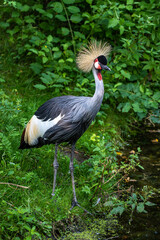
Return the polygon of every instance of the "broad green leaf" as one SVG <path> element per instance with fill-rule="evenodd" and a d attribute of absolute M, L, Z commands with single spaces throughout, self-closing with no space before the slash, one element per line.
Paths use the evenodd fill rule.
<path fill-rule="evenodd" d="M 109 213 L 114 214 L 120 214 L 120 215 L 124 212 L 125 208 L 123 206 L 120 206 L 113 208 L 111 212 Z"/>
<path fill-rule="evenodd" d="M 72 15 L 70 19 L 72 22 L 77 23 L 81 22 L 82 20 L 82 18 L 80 14 L 74 14 L 76 15 Z"/>
<path fill-rule="evenodd" d="M 132 104 L 133 108 L 134 111 L 137 112 L 143 112 L 143 109 L 141 109 L 138 102 L 136 102 Z"/>
<path fill-rule="evenodd" d="M 85 35 L 79 32 L 75 31 L 74 32 L 75 37 L 83 39 L 85 39 Z"/>
<path fill-rule="evenodd" d="M 39 74 L 41 71 L 42 67 L 43 66 L 38 63 L 32 63 L 31 62 L 30 67 L 34 72 L 35 74 Z"/>
<path fill-rule="evenodd" d="M 114 87 L 114 88 L 118 88 L 116 87 L 123 85 L 121 84 L 123 83 L 119 82 L 115 84 Z"/>
<path fill-rule="evenodd" d="M 160 120 L 159 116 L 155 117 L 157 116 L 153 117 L 155 116 L 151 116 L 150 119 L 153 123 L 155 123 L 160 124 Z M 158 109 L 158 106 L 157 107 Z"/>
<path fill-rule="evenodd" d="M 152 91 L 151 89 L 147 88 L 146 90 L 146 94 L 147 96 L 151 96 L 153 92 Z"/>
<path fill-rule="evenodd" d="M 8 173 L 8 175 L 13 175 L 14 173 L 13 169 L 12 171 L 11 169 Z"/>
<path fill-rule="evenodd" d="M 123 9 L 127 7 L 126 6 L 125 4 L 120 4 L 119 7 L 119 9 Z"/>
<path fill-rule="evenodd" d="M 156 92 L 155 92 L 153 96 L 153 99 L 157 101 L 160 100 L 160 91 Z"/>
<path fill-rule="evenodd" d="M 114 77 L 115 75 L 115 78 L 119 78 L 120 76 L 120 74 L 119 73 L 115 73 Z"/>
<path fill-rule="evenodd" d="M 41 84 L 35 84 L 34 87 L 40 90 L 42 90 L 46 89 L 46 86 L 45 86 Z"/>
<path fill-rule="evenodd" d="M 46 44 L 43 48 L 42 46 L 42 50 L 46 52 L 47 53 L 51 51 L 49 49 Z"/>
<path fill-rule="evenodd" d="M 12 14 L 13 19 L 15 17 L 16 18 L 20 16 L 20 13 L 17 11 L 13 11 Z"/>
<path fill-rule="evenodd" d="M 81 86 L 85 85 L 84 84 L 89 82 L 90 81 L 86 78 L 85 77 L 82 81 Z"/>
<path fill-rule="evenodd" d="M 60 38 L 54 37 L 53 40 L 54 43 L 56 43 L 60 42 Z"/>
<path fill-rule="evenodd" d="M 126 8 L 127 10 L 131 11 L 133 8 L 134 7 L 130 4 L 131 5 L 127 5 Z"/>
<path fill-rule="evenodd" d="M 127 0 L 127 6 L 129 4 L 133 4 L 134 2 L 134 0 Z"/>
<path fill-rule="evenodd" d="M 57 51 L 56 53 L 55 51 L 53 55 L 55 59 L 57 59 L 61 57 L 62 53 L 61 51 Z"/>
<path fill-rule="evenodd" d="M 134 210 L 136 206 L 136 204 L 134 203 L 130 206 L 132 206 L 132 210 Z"/>
<path fill-rule="evenodd" d="M 144 205 L 151 206 L 155 206 L 156 204 L 149 201 L 148 201 L 144 203 L 146 204 Z"/>
<path fill-rule="evenodd" d="M 72 4 L 76 1 L 74 0 L 64 0 L 62 1 L 66 4 Z"/>
<path fill-rule="evenodd" d="M 144 86 L 142 85 L 141 84 L 139 88 L 141 93 L 144 93 Z"/>
<path fill-rule="evenodd" d="M 120 25 L 120 35 L 122 35 L 123 34 L 125 29 L 123 25 Z"/>
<path fill-rule="evenodd" d="M 152 69 L 152 65 L 151 67 L 150 63 L 146 64 L 143 68 L 143 70 L 147 70 L 150 69 L 148 70 Z"/>
<path fill-rule="evenodd" d="M 21 7 L 21 11 L 24 12 L 26 12 L 31 8 L 27 5 L 25 5 Z"/>
<path fill-rule="evenodd" d="M 68 59 L 65 60 L 72 63 L 74 60 L 72 58 L 68 58 Z"/>
<path fill-rule="evenodd" d="M 51 19 L 53 18 L 53 14 L 50 13 L 45 11 L 44 16 L 45 16 Z"/>
<path fill-rule="evenodd" d="M 67 83 L 69 82 L 65 79 L 61 77 L 57 79 L 56 82 L 59 83 Z"/>
<path fill-rule="evenodd" d="M 48 58 L 44 56 L 42 59 L 43 63 L 46 63 L 48 60 Z"/>
<path fill-rule="evenodd" d="M 94 0 L 86 0 L 87 3 L 91 5 L 93 1 Z"/>
<path fill-rule="evenodd" d="M 57 62 L 61 63 L 65 63 L 64 59 L 61 59 Z"/>
<path fill-rule="evenodd" d="M 21 10 L 22 4 L 18 2 L 16 2 L 16 8 L 20 10 Z"/>
<path fill-rule="evenodd" d="M 34 52 L 32 53 L 38 54 L 38 50 L 36 49 L 29 49 L 29 51 Z"/>
<path fill-rule="evenodd" d="M 4 82 L 6 81 L 2 78 L 0 78 L 0 82 Z"/>
<path fill-rule="evenodd" d="M 0 27 L 5 28 L 6 28 L 10 26 L 10 24 L 5 22 L 0 22 Z"/>
<path fill-rule="evenodd" d="M 28 16 L 27 16 L 24 18 L 27 23 L 35 23 L 35 20 L 32 18 Z"/>
<path fill-rule="evenodd" d="M 50 34 L 47 38 L 47 39 L 48 42 L 52 42 L 53 40 L 52 34 L 51 36 Z"/>
<path fill-rule="evenodd" d="M 51 84 L 53 81 L 51 77 L 52 76 L 50 76 L 47 74 L 43 74 L 43 77 L 41 77 L 42 82 L 46 84 Z"/>
<path fill-rule="evenodd" d="M 70 32 L 68 28 L 62 27 L 61 30 L 62 30 L 62 34 L 65 36 L 69 34 L 69 32 Z"/>
<path fill-rule="evenodd" d="M 53 46 L 52 51 L 59 51 L 59 48 L 58 47 L 54 47 Z"/>
<path fill-rule="evenodd" d="M 138 203 L 137 208 L 137 212 L 142 213 L 140 212 L 144 212 L 144 203 L 142 202 L 140 203 Z"/>
<path fill-rule="evenodd" d="M 58 88 L 63 88 L 65 87 L 61 84 L 53 84 L 52 88 L 53 87 Z"/>
<path fill-rule="evenodd" d="M 43 9 L 43 5 L 41 4 L 36 4 L 32 7 L 33 9 L 34 10 L 39 9 Z"/>
<path fill-rule="evenodd" d="M 45 56 L 45 52 L 41 51 L 38 51 L 38 55 L 41 56 Z"/>
<path fill-rule="evenodd" d="M 53 7 L 53 8 L 55 12 L 60 13 L 63 11 L 63 7 L 61 3 L 59 2 L 55 2 L 50 5 Z"/>
<path fill-rule="evenodd" d="M 82 16 L 87 18 L 90 19 L 91 17 L 91 16 L 88 12 L 84 12 L 82 15 Z"/>
<path fill-rule="evenodd" d="M 131 103 L 129 102 L 127 102 L 122 109 L 122 112 L 129 112 L 129 111 L 131 108 Z"/>
<path fill-rule="evenodd" d="M 56 18 L 63 22 L 67 21 L 66 17 L 63 15 L 56 15 L 55 18 Z"/>
<path fill-rule="evenodd" d="M 140 57 L 142 56 L 138 53 L 136 51 L 133 55 L 133 56 L 136 60 L 138 62 Z"/>
<path fill-rule="evenodd" d="M 117 18 L 113 18 L 109 20 L 108 28 L 113 28 L 118 25 L 119 21 Z"/>
<path fill-rule="evenodd" d="M 20 31 L 18 30 L 20 30 L 18 26 L 16 26 L 11 30 L 7 30 L 7 34 L 8 33 L 12 36 L 16 33 Z"/>
<path fill-rule="evenodd" d="M 137 194 L 135 193 L 132 194 L 132 200 L 133 198 L 136 202 L 137 200 Z"/>
<path fill-rule="evenodd" d="M 74 14 L 80 12 L 80 9 L 78 7 L 74 6 L 69 6 L 68 8 L 69 12 Z"/>
<path fill-rule="evenodd" d="M 47 14 L 46 13 L 46 11 L 40 8 L 36 8 L 36 12 L 37 11 L 43 15 Z"/>
<path fill-rule="evenodd" d="M 121 70 L 121 74 L 125 77 L 129 79 L 130 79 L 131 76 L 130 73 L 123 70 Z"/>

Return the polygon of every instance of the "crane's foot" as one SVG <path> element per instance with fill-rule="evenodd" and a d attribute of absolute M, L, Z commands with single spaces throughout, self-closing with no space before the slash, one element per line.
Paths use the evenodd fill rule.
<path fill-rule="evenodd" d="M 51 194 L 52 198 L 56 195 L 54 193 Z"/>
<path fill-rule="evenodd" d="M 71 211 L 74 207 L 78 206 L 80 208 L 85 212 L 91 215 L 93 215 L 91 213 L 84 208 L 82 207 L 81 206 L 78 202 L 73 199 L 72 201 L 72 205 L 70 209 Z"/>
<path fill-rule="evenodd" d="M 57 203 L 57 198 L 56 198 L 54 193 L 52 193 L 51 196 L 52 201 L 55 203 Z"/>

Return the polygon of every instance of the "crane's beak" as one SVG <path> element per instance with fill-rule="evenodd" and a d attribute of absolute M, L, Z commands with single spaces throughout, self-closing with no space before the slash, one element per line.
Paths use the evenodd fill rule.
<path fill-rule="evenodd" d="M 107 65 L 102 65 L 104 64 L 99 63 L 101 67 L 101 69 L 106 70 L 112 71 L 111 70 Z"/>

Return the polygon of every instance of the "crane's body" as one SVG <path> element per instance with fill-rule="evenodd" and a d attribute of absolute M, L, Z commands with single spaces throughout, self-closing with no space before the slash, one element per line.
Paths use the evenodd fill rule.
<path fill-rule="evenodd" d="M 48 144 L 55 144 L 55 157 L 53 165 L 54 165 L 54 175 L 53 190 L 52 195 L 54 195 L 55 186 L 56 182 L 56 176 L 58 167 L 57 156 L 57 149 L 59 144 L 63 142 L 67 142 L 72 145 L 72 149 L 70 165 L 71 174 L 74 199 L 73 200 L 72 207 L 79 205 L 76 198 L 75 189 L 73 170 L 73 165 L 74 151 L 75 145 L 77 141 L 82 135 L 86 130 L 94 119 L 96 115 L 100 108 L 103 99 L 104 91 L 104 87 L 101 72 L 102 68 L 103 69 L 111 70 L 106 66 L 107 61 L 104 55 L 107 55 L 110 51 L 110 46 L 101 46 L 101 42 L 99 45 L 95 42 L 94 44 L 89 46 L 89 49 L 83 48 L 80 53 L 77 59 L 77 63 L 80 69 L 87 72 L 92 70 L 95 80 L 96 85 L 95 90 L 93 97 L 75 96 L 62 96 L 53 98 L 49 100 L 42 105 L 38 109 L 28 123 L 24 130 L 21 138 L 20 149 L 39 147 Z M 106 53 L 102 56 L 101 53 Z"/>
<path fill-rule="evenodd" d="M 47 101 L 41 106 L 39 108 L 28 123 L 23 133 L 20 148 L 22 149 L 27 148 L 40 147 L 46 144 L 67 142 L 72 144 L 76 142 L 81 136 L 89 126 L 94 119 L 96 115 L 100 108 L 102 101 L 104 92 L 103 81 L 99 82 L 97 79 L 97 91 L 93 97 L 73 96 L 64 96 L 56 97 Z M 96 71 L 95 76 L 96 78 Z"/>

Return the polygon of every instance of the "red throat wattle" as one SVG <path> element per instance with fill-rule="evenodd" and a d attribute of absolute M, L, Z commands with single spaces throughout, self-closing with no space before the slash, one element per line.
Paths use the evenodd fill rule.
<path fill-rule="evenodd" d="M 100 73 L 99 71 L 97 75 L 99 80 L 103 80 L 102 79 L 101 71 Z"/>

